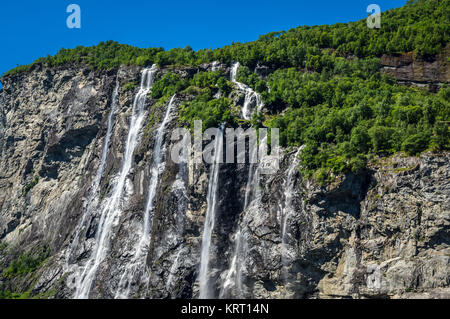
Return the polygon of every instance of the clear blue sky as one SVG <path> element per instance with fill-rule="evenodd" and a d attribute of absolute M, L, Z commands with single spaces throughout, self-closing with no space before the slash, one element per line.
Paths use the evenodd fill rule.
<path fill-rule="evenodd" d="M 167 49 L 189 45 L 194 49 L 215 48 L 235 42 L 245 42 L 257 39 L 259 35 L 274 31 L 286 30 L 301 25 L 314 25 L 353 21 L 367 17 L 366 7 L 373 2 L 379 5 L 383 11 L 404 5 L 407 0 L 348 0 L 344 1 L 328 0 L 229 0 L 225 1 L 203 0 L 160 0 L 156 1 L 132 0 L 120 1 L 108 0 L 34 0 L 1 0 L 0 7 L 1 50 L 0 75 L 17 65 L 29 64 L 39 57 L 54 54 L 61 48 L 72 48 L 78 45 L 94 45 L 101 41 L 112 40 L 140 47 L 163 47 Z M 66 25 L 67 16 L 66 9 L 71 2 L 81 6 L 81 29 L 69 29 Z"/>

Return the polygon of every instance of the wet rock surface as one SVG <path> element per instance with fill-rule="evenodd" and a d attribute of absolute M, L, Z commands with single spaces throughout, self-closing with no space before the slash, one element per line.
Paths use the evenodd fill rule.
<path fill-rule="evenodd" d="M 209 277 L 213 285 L 214 295 L 219 298 L 231 266 L 239 230 L 244 254 L 239 260 L 240 288 L 245 298 L 449 298 L 450 227 L 450 155 L 425 153 L 418 157 L 396 156 L 378 161 L 362 174 L 341 176 L 328 186 L 320 186 L 306 179 L 295 163 L 295 151 L 283 150 L 279 172 L 262 176 L 258 188 L 260 195 L 244 208 L 244 202 L 250 168 L 248 164 L 220 164 L 217 218 L 212 234 Z M 12 257 L 6 251 L 14 251 L 16 256 L 39 245 L 49 245 L 50 257 L 31 275 L 13 283 L 11 289 L 22 291 L 32 288 L 32 293 L 43 297 L 72 298 L 75 290 L 77 269 L 85 264 L 93 252 L 100 215 L 99 211 L 90 215 L 70 257 L 66 256 L 81 218 L 101 156 L 116 78 L 119 82 L 118 103 L 105 170 L 100 187 L 101 200 L 111 191 L 121 167 L 134 97 L 139 89 L 125 90 L 126 83 L 139 83 L 142 68 L 126 67 L 106 72 L 64 67 L 51 69 L 37 67 L 31 72 L 7 78 L 0 94 L 0 239 L 9 248 L 0 251 L 0 266 Z M 192 158 L 185 166 L 166 160 L 160 175 L 151 227 L 151 241 L 146 250 L 145 264 L 130 287 L 130 298 L 197 298 L 200 292 L 198 280 L 203 227 L 205 218 L 210 165 L 193 163 Z M 115 222 L 107 257 L 99 266 L 89 298 L 114 298 L 122 275 L 132 256 L 132 249 L 142 234 L 143 215 L 149 187 L 150 169 L 154 153 L 155 135 L 169 102 L 160 106 L 148 96 L 145 107 L 147 114 L 133 157 L 133 165 L 127 177 L 121 215 Z M 167 145 L 165 158 L 170 158 L 171 132 L 177 125 L 177 108 L 188 96 L 175 96 L 175 109 L 163 139 Z M 229 65 L 200 65 L 201 70 L 220 68 L 229 73 Z M 230 298 L 238 297 L 238 288 L 232 287 L 227 293 Z M 408 65 L 409 61 L 387 61 L 397 67 Z M 179 70 L 181 75 L 195 74 L 198 70 Z M 160 70 L 159 76 L 168 70 Z"/>

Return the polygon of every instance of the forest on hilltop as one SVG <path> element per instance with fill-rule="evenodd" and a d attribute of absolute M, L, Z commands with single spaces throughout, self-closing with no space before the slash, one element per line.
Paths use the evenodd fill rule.
<path fill-rule="evenodd" d="M 252 42 L 237 43 L 214 50 L 208 49 L 196 51 L 189 47 L 166 50 L 159 48 L 138 48 L 111 41 L 103 42 L 96 46 L 61 50 L 58 54 L 39 59 L 30 65 L 18 67 L 6 73 L 3 77 L 11 77 L 30 70 L 35 63 L 52 67 L 65 64 L 86 65 L 94 69 L 113 69 L 123 65 L 149 66 L 153 64 L 173 70 L 218 61 L 224 63 L 241 62 L 237 80 L 245 83 L 261 94 L 265 106 L 263 113 L 254 115 L 250 125 L 280 128 L 281 145 L 286 146 L 307 145 L 301 155 L 302 167 L 319 182 L 327 182 L 331 175 L 350 171 L 357 173 L 364 169 L 371 160 L 399 152 L 415 155 L 428 150 L 435 151 L 449 150 L 450 89 L 445 82 L 437 95 L 422 89 L 398 85 L 395 80 L 380 73 L 380 57 L 384 54 L 397 54 L 413 52 L 416 58 L 431 60 L 449 44 L 450 0 L 411 0 L 403 7 L 382 12 L 381 29 L 367 28 L 365 19 L 361 21 L 318 26 L 303 26 L 287 31 L 269 33 Z M 175 72 L 168 72 L 157 80 L 151 93 L 153 98 L 163 101 L 175 93 L 185 93 L 192 97 L 182 105 L 180 119 L 185 125 L 191 125 L 194 119 L 202 119 L 208 127 L 224 122 L 236 127 L 244 122 L 234 110 L 229 95 L 234 86 L 221 71 L 200 73 L 190 78 L 183 78 Z M 262 78 L 253 71 L 257 66 L 266 66 L 270 73 Z M 217 91 L 222 93 L 220 98 L 215 98 Z M 126 88 L 133 89 L 133 83 Z"/>

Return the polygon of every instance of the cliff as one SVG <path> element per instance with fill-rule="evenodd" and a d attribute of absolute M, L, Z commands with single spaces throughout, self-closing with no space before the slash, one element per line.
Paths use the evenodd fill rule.
<path fill-rule="evenodd" d="M 446 45 L 448 46 L 438 54 L 432 58 L 428 59 L 416 56 L 412 52 L 396 55 L 388 54 L 384 54 L 381 58 L 380 62 L 382 66 L 381 72 L 396 79 L 398 83 L 410 86 L 423 87 L 433 92 L 438 92 L 444 83 L 450 82 L 450 70 L 448 58 L 450 54 L 450 45 Z"/>
<path fill-rule="evenodd" d="M 162 104 L 147 96 L 149 92 L 127 83 L 141 83 L 142 69 L 138 67 L 124 67 L 110 71 L 94 71 L 86 67 L 59 66 L 53 69 L 36 64 L 31 71 L 5 77 L 0 99 L 0 266 L 3 274 L 0 285 L 4 291 L 46 298 L 72 298 L 80 293 L 90 270 L 94 269 L 87 294 L 91 298 L 137 297 L 146 298 L 197 298 L 201 289 L 199 279 L 204 227 L 211 191 L 208 187 L 215 171 L 209 164 L 175 164 L 170 160 L 171 132 L 178 124 L 178 113 L 181 103 L 192 98 L 188 93 L 179 94 Z M 245 164 L 221 164 L 218 169 L 215 221 L 211 236 L 207 277 L 211 297 L 280 298 L 379 298 L 450 297 L 450 203 L 450 154 L 428 152 L 416 157 L 395 156 L 374 161 L 363 173 L 342 175 L 330 184 L 321 186 L 302 175 L 302 168 L 298 169 L 297 150 L 283 148 L 280 169 L 275 175 L 261 175 L 250 205 L 245 204 L 253 167 Z M 197 68 L 179 68 L 174 71 L 184 76 L 219 67 L 229 76 L 230 65 L 205 64 Z M 151 219 L 148 242 L 142 225 L 148 209 Z M 384 63 L 401 68 L 411 66 L 411 61 L 401 62 L 386 58 Z M 122 176 L 123 188 L 118 203 L 111 203 Z M 148 190 L 154 190 L 154 207 L 147 209 Z M 130 126 L 143 119 L 135 136 L 130 133 Z M 156 78 L 167 72 L 167 68 L 154 70 Z M 104 243 L 99 238 L 99 228 L 105 231 Z M 439 75 L 425 80 L 440 81 Z M 158 183 L 152 188 L 155 177 Z"/>

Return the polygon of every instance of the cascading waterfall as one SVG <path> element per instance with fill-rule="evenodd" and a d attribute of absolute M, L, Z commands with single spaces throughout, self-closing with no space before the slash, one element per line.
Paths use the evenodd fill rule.
<path fill-rule="evenodd" d="M 249 204 L 258 196 L 259 192 L 259 179 L 260 167 L 259 165 L 261 162 L 250 160 L 249 174 L 247 179 L 245 196 L 244 203 L 244 210 L 248 208 Z M 267 138 L 263 138 L 259 147 L 254 147 L 251 157 L 251 159 L 257 159 L 258 157 L 257 153 L 258 153 L 260 147 L 261 149 L 267 141 Z"/>
<path fill-rule="evenodd" d="M 223 150 L 223 126 L 221 126 L 219 130 L 220 134 L 215 137 L 214 159 L 210 169 L 210 175 L 207 198 L 207 208 L 202 238 L 201 257 L 199 276 L 199 298 L 204 299 L 213 298 L 209 281 L 209 273 L 210 250 L 213 231 L 216 217 L 217 209 L 218 192 L 220 163 L 222 158 Z"/>
<path fill-rule="evenodd" d="M 212 63 L 211 70 L 214 72 L 218 70 L 219 68 L 220 63 L 217 61 L 213 61 Z"/>
<path fill-rule="evenodd" d="M 294 204 L 295 192 L 295 177 L 298 169 L 299 159 L 299 155 L 303 147 L 300 147 L 295 154 L 293 159 L 288 169 L 287 176 L 284 184 L 285 196 L 285 204 L 281 212 L 281 237 L 282 243 L 281 254 L 281 258 L 283 270 L 283 275 L 285 282 L 287 279 L 287 268 L 289 264 L 290 259 L 288 248 L 288 239 L 289 233 L 287 228 L 290 219 L 295 212 Z"/>
<path fill-rule="evenodd" d="M 84 266 L 76 284 L 75 298 L 79 298 L 84 299 L 89 298 L 90 291 L 98 269 L 100 265 L 106 257 L 109 247 L 113 228 L 117 223 L 122 210 L 122 205 L 125 183 L 132 166 L 134 150 L 138 143 L 138 137 L 142 127 L 146 113 L 145 108 L 146 98 L 154 82 L 154 76 L 157 70 L 156 65 L 153 65 L 152 68 L 143 70 L 139 92 L 137 94 L 134 100 L 129 130 L 125 146 L 122 165 L 119 175 L 115 181 L 113 191 L 103 202 L 101 215 L 97 230 L 94 249 L 89 259 Z"/>
<path fill-rule="evenodd" d="M 243 297 L 242 280 L 242 274 L 244 262 L 242 257 L 246 255 L 247 248 L 247 244 L 244 239 L 245 235 L 245 230 L 247 226 L 247 217 L 245 214 L 241 224 L 235 236 L 235 245 L 230 265 L 220 292 L 220 297 L 223 298 L 230 295 L 234 287 L 235 289 L 235 293 L 237 297 Z M 256 111 L 260 112 L 263 106 L 261 96 L 246 85 L 237 81 L 236 78 L 241 63 L 237 62 L 232 65 L 231 72 L 231 81 L 237 85 L 239 90 L 243 91 L 245 94 L 245 98 L 242 113 L 244 119 L 251 120 L 252 116 L 252 110 L 249 108 L 253 100 L 256 106 Z M 259 177 L 259 165 L 251 161 L 249 169 L 249 173 L 246 185 L 245 197 L 243 211 L 247 209 L 254 199 L 258 197 Z M 258 147 L 255 147 L 251 154 L 254 159 L 258 151 Z M 268 142 L 265 138 L 263 142 L 264 143 Z"/>
<path fill-rule="evenodd" d="M 244 252 L 248 249 L 247 244 L 245 241 L 245 230 L 247 226 L 247 213 L 242 222 L 242 226 L 240 227 L 235 235 L 235 245 L 229 269 L 227 270 L 225 279 L 221 289 L 219 297 L 222 299 L 225 298 L 229 298 L 232 294 L 234 288 L 235 297 L 239 298 L 243 298 L 242 275 L 242 271 L 244 260 L 245 253 Z"/>
<path fill-rule="evenodd" d="M 189 147 L 190 141 L 190 136 L 188 135 L 183 137 L 183 147 L 181 153 L 181 160 L 179 164 L 179 170 L 176 176 L 176 178 L 172 186 L 172 190 L 176 193 L 178 206 L 177 207 L 177 235 L 180 241 L 182 241 L 184 228 L 183 226 L 184 220 L 184 216 L 186 211 L 188 198 L 187 190 L 188 180 L 188 164 L 190 151 Z"/>
<path fill-rule="evenodd" d="M 242 273 L 244 265 L 244 258 L 247 254 L 248 246 L 245 240 L 245 232 L 248 222 L 248 214 L 244 214 L 241 224 L 235 236 L 235 245 L 229 268 L 227 271 L 220 293 L 220 298 L 228 298 L 232 293 L 234 287 L 235 291 L 235 296 L 238 298 L 243 298 Z M 246 185 L 246 190 L 245 194 L 243 211 L 245 212 L 252 202 L 259 198 L 260 170 L 261 158 L 259 162 L 250 161 L 249 173 Z M 258 151 L 265 149 L 263 144 L 267 143 L 267 135 L 260 143 L 259 147 L 255 147 L 252 152 L 251 158 L 257 157 Z"/>
<path fill-rule="evenodd" d="M 235 235 L 235 241 L 233 253 L 230 264 L 225 276 L 220 293 L 220 298 L 228 298 L 232 295 L 234 290 L 234 296 L 238 298 L 244 298 L 244 294 L 242 278 L 242 274 L 245 266 L 245 262 L 244 258 L 248 255 L 248 245 L 245 239 L 248 222 L 248 213 L 244 213 L 243 217 L 238 230 Z M 249 169 L 249 173 L 246 185 L 245 196 L 243 210 L 244 212 L 261 197 L 259 189 L 260 183 L 261 164 L 264 163 L 260 157 L 258 164 L 251 162 Z M 252 112 L 250 105 L 254 99 L 256 106 L 256 111 L 260 112 L 263 106 L 261 96 L 246 85 L 237 81 L 236 78 L 240 64 L 237 62 L 233 64 L 231 71 L 231 81 L 237 85 L 238 89 L 245 92 L 245 99 L 242 111 L 244 119 L 251 120 L 252 116 Z M 260 155 L 264 154 L 267 139 L 266 135 L 258 147 L 255 147 L 251 155 L 254 159 L 259 150 Z"/>
<path fill-rule="evenodd" d="M 135 252 L 131 260 L 126 267 L 119 283 L 115 298 L 126 298 L 129 296 L 132 284 L 138 282 L 146 268 L 145 265 L 145 257 L 149 247 L 151 238 L 151 229 L 155 206 L 155 199 L 161 173 L 164 171 L 165 163 L 166 143 L 164 143 L 164 138 L 167 132 L 167 125 L 172 119 L 171 114 L 174 104 L 175 94 L 170 100 L 163 120 L 156 133 L 156 138 L 153 153 L 152 163 L 150 173 L 150 180 L 147 201 L 144 214 L 143 231 L 141 238 L 134 250 Z"/>
<path fill-rule="evenodd" d="M 183 240 L 184 224 L 184 216 L 186 212 L 188 197 L 187 191 L 188 179 L 188 156 L 190 151 L 189 148 L 190 136 L 185 136 L 182 141 L 183 145 L 181 153 L 181 160 L 179 164 L 179 169 L 174 182 L 172 185 L 172 192 L 176 193 L 177 201 L 177 215 L 176 219 L 177 223 L 177 242 L 181 243 L 174 261 L 169 271 L 169 275 L 167 279 L 166 290 L 170 292 L 172 291 L 175 277 L 174 276 L 178 268 L 182 264 L 179 262 L 183 259 L 181 258 L 184 248 Z"/>
<path fill-rule="evenodd" d="M 231 71 L 231 81 L 237 85 L 239 90 L 243 91 L 245 93 L 245 97 L 244 104 L 242 110 L 242 115 L 245 120 L 251 120 L 254 111 L 250 107 L 252 102 L 254 102 L 256 106 L 256 112 L 260 112 L 263 106 L 262 100 L 260 94 L 257 93 L 248 86 L 244 84 L 237 81 L 236 79 L 239 67 L 241 63 L 237 62 L 233 64 Z"/>
<path fill-rule="evenodd" d="M 109 149 L 114 123 L 114 116 L 117 108 L 118 100 L 119 81 L 117 75 L 116 84 L 112 95 L 111 110 L 108 118 L 107 127 L 107 131 L 103 146 L 100 164 L 98 168 L 88 196 L 87 204 L 80 222 L 77 226 L 74 236 L 66 254 L 66 265 L 69 265 L 72 253 L 76 246 L 81 232 L 85 229 L 86 222 L 91 213 L 98 207 L 99 202 L 99 189 L 106 165 L 106 161 L 109 153 Z"/>
<path fill-rule="evenodd" d="M 180 248 L 171 267 L 169 271 L 169 275 L 167 279 L 166 288 L 167 291 L 170 291 L 174 282 L 174 275 L 179 266 L 181 258 L 180 258 L 183 251 L 183 247 L 180 247 Z"/>

